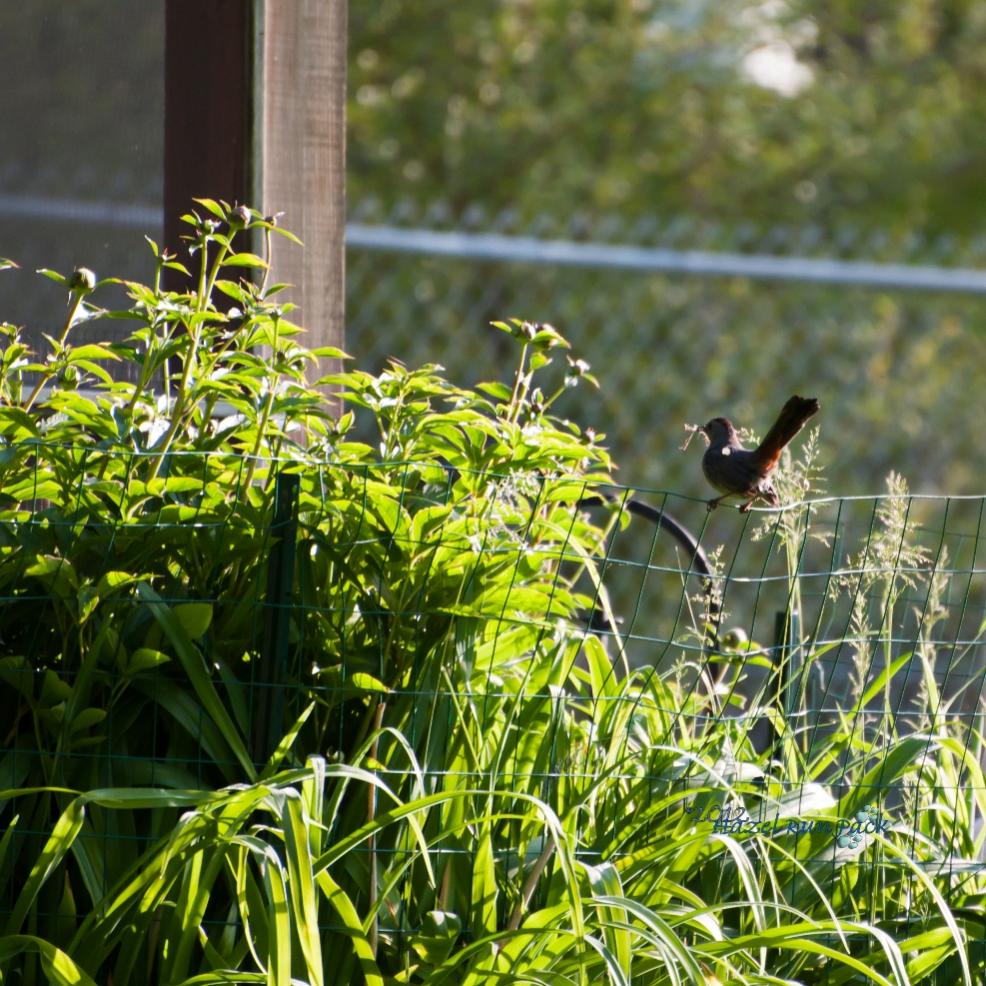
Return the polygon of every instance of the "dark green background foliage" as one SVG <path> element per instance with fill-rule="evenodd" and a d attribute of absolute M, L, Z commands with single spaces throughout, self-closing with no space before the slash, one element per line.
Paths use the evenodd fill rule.
<path fill-rule="evenodd" d="M 456 212 L 473 203 L 515 210 L 528 221 L 542 214 L 566 215 L 576 208 L 628 217 L 688 215 L 716 220 L 818 225 L 829 233 L 847 224 L 903 233 L 979 233 L 983 225 L 982 177 L 986 164 L 981 53 L 986 27 L 979 5 L 969 0 L 888 0 L 765 4 L 751 0 L 552 0 L 444 3 L 383 1 L 351 6 L 350 196 L 355 203 L 370 195 L 387 201 L 448 199 Z M 795 99 L 755 83 L 744 69 L 747 54 L 769 44 L 784 44 L 812 77 Z"/>

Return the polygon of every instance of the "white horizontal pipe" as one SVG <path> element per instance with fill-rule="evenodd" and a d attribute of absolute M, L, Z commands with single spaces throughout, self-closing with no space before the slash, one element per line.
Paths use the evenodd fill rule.
<path fill-rule="evenodd" d="M 350 223 L 345 227 L 349 247 L 477 260 L 620 269 L 655 272 L 861 286 L 875 288 L 915 289 L 986 294 L 986 272 L 974 269 L 770 255 L 655 248 L 557 240 L 541 240 L 531 237 L 484 233 L 450 232 Z"/>
<path fill-rule="evenodd" d="M 352 222 L 346 225 L 347 245 L 352 248 L 477 260 L 707 276 L 724 276 L 766 280 L 979 294 L 986 294 L 986 270 L 820 258 L 658 248 L 560 240 L 544 240 L 526 236 L 417 229 Z M 68 222 L 85 222 L 136 228 L 160 235 L 164 215 L 157 206 L 0 194 L 0 218 L 18 218 Z"/>

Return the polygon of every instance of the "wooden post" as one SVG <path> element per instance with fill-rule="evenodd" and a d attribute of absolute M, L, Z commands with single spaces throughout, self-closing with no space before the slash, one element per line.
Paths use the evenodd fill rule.
<path fill-rule="evenodd" d="M 303 240 L 304 250 L 276 236 L 272 278 L 295 285 L 284 297 L 300 306 L 294 320 L 308 328 L 307 346 L 343 346 L 344 314 L 346 0 L 166 0 L 165 245 L 174 251 L 180 248 L 179 236 L 186 231 L 177 218 L 192 207 L 192 197 L 208 197 L 252 205 L 267 214 L 284 212 L 280 222 Z M 333 369 L 323 362 L 321 373 Z"/>
<path fill-rule="evenodd" d="M 261 95 L 255 117 L 258 129 L 260 170 L 254 175 L 264 213 L 285 212 L 280 222 L 303 240 L 304 250 L 276 236 L 272 279 L 295 285 L 285 296 L 300 306 L 295 320 L 307 328 L 306 346 L 344 346 L 345 116 L 346 46 L 346 0 L 260 0 L 257 92 Z M 323 361 L 322 373 L 333 369 Z"/>
<path fill-rule="evenodd" d="M 253 17 L 251 5 L 240 0 L 167 0 L 165 7 L 165 95 L 164 244 L 169 250 L 185 252 L 180 236 L 190 231 L 178 218 L 193 207 L 193 197 L 208 197 L 243 203 L 249 198 L 251 179 L 251 130 L 253 113 L 250 101 L 253 53 Z"/>

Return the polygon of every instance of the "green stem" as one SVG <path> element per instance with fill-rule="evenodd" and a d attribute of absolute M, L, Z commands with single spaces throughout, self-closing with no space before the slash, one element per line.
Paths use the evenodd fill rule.
<path fill-rule="evenodd" d="M 141 374 L 139 382 L 134 386 L 132 395 L 125 408 L 125 415 L 128 419 L 133 413 L 140 395 L 148 391 L 154 371 L 153 361 L 149 352 L 148 357 L 141 365 Z M 162 368 L 164 375 L 164 394 L 169 391 L 168 361 L 164 360 Z M 165 346 L 170 339 L 170 335 L 163 340 Z M 154 330 L 153 323 L 148 329 Z M 164 325 L 169 325 L 165 320 Z"/>
<path fill-rule="evenodd" d="M 266 290 L 270 272 L 270 268 L 272 256 L 272 236 L 270 228 L 265 228 L 264 233 L 264 259 L 266 263 L 259 288 L 259 299 L 262 300 L 266 297 Z"/>
<path fill-rule="evenodd" d="M 544 410 L 547 411 L 552 405 L 568 388 L 563 384 L 557 388 L 555 392 L 544 402 Z"/>
<path fill-rule="evenodd" d="M 122 413 L 124 420 L 131 421 L 138 401 L 142 395 L 149 392 L 152 378 L 155 371 L 152 357 L 153 353 L 149 350 L 147 358 L 140 363 L 141 369 L 140 379 L 132 387 L 131 395 Z M 166 395 L 170 389 L 170 375 L 168 371 L 168 361 L 166 358 L 162 363 L 163 377 L 163 391 Z M 111 458 L 107 457 L 102 462 L 98 475 L 101 481 L 104 477 Z M 170 334 L 163 340 L 163 345 L 167 345 L 170 340 Z M 153 331 L 155 327 L 153 323 L 148 327 Z M 166 320 L 163 324 L 167 326 L 169 324 Z"/>
<path fill-rule="evenodd" d="M 209 239 L 206 235 L 199 243 L 199 248 L 201 252 L 199 280 L 197 292 L 199 301 L 197 308 L 201 310 L 203 298 L 207 297 L 206 289 L 207 279 L 207 250 Z"/>
<path fill-rule="evenodd" d="M 404 395 L 403 390 L 398 396 L 395 404 L 387 418 L 381 418 L 380 431 L 382 443 L 382 456 L 385 461 L 392 459 L 398 423 L 402 415 Z M 401 459 L 407 459 L 406 450 L 402 450 Z"/>
<path fill-rule="evenodd" d="M 199 310 L 203 310 L 207 307 L 213 291 L 219 273 L 223 263 L 230 250 L 228 245 L 222 243 L 216 257 L 211 271 L 209 275 L 204 296 L 200 296 L 199 303 Z"/>
<path fill-rule="evenodd" d="M 202 331 L 202 324 L 198 323 L 194 331 L 189 352 L 186 357 L 182 375 L 172 410 L 172 418 L 167 432 L 163 440 L 161 450 L 155 459 L 152 465 L 149 479 L 153 480 L 157 477 L 164 459 L 172 442 L 183 422 L 185 410 L 185 401 L 186 393 L 193 366 L 195 362 Z"/>
<path fill-rule="evenodd" d="M 891 666 L 893 659 L 893 646 L 892 642 L 894 621 L 894 577 L 892 576 L 887 592 L 888 593 L 885 608 L 887 616 L 883 628 L 884 645 L 884 720 L 888 719 L 888 712 L 891 708 L 891 678 L 886 672 Z M 890 724 L 892 730 L 893 722 L 891 717 Z"/>
<path fill-rule="evenodd" d="M 378 923 L 376 911 L 378 874 L 378 860 L 376 848 L 376 835 L 374 831 L 367 840 L 367 847 L 369 859 L 369 911 L 373 915 L 366 935 L 371 952 L 375 959 L 378 946 Z M 376 787 L 370 784 L 367 791 L 368 803 L 367 808 L 368 824 L 372 825 L 375 820 L 377 803 L 376 798 Z M 378 702 L 374 715 L 373 723 L 375 732 L 379 733 L 386 705 L 382 702 Z M 376 763 L 378 752 L 379 734 L 373 739 L 370 755 Z"/>
<path fill-rule="evenodd" d="M 524 343 L 521 353 L 520 362 L 516 373 L 510 400 L 510 409 L 508 415 L 508 423 L 515 423 L 519 415 L 522 384 L 525 395 L 528 383 L 524 370 L 530 344 Z"/>
<path fill-rule="evenodd" d="M 270 378 L 270 388 L 258 424 L 256 439 L 252 450 L 245 483 L 247 489 L 251 485 L 276 394 L 278 375 L 275 369 Z M 273 320 L 274 326 L 273 357 L 276 362 L 278 349 L 279 333 L 279 320 L 276 316 Z"/>
<path fill-rule="evenodd" d="M 202 323 L 198 322 L 193 332 L 190 348 L 186 358 L 173 409 L 171 423 L 163 441 L 161 451 L 155 459 L 151 468 L 150 479 L 156 478 L 176 434 L 183 423 L 186 407 L 187 390 L 192 371 L 196 364 L 203 329 Z M 221 244 L 210 273 L 208 269 L 207 252 L 209 237 L 204 237 L 201 246 L 202 258 L 200 270 L 198 295 L 196 311 L 201 312 L 208 307 L 212 292 L 222 264 L 229 252 L 229 246 Z"/>
<path fill-rule="evenodd" d="M 164 359 L 162 363 L 162 392 L 166 394 L 170 393 L 171 387 L 171 371 L 169 359 Z M 171 334 L 164 340 L 164 345 L 170 342 Z M 169 324 L 165 321 L 165 325 Z"/>
<path fill-rule="evenodd" d="M 57 352 L 61 353 L 78 310 L 82 303 L 84 293 L 80 291 L 74 291 L 70 309 L 57 343 Z M 44 386 L 55 374 L 55 370 L 50 370 L 42 374 L 29 396 L 24 408 L 25 412 L 30 410 Z"/>
<path fill-rule="evenodd" d="M 508 922 L 507 931 L 514 931 L 519 928 L 521 919 L 530 902 L 542 873 L 555 849 L 554 836 L 549 834 L 546 839 L 544 847 L 530 872 Z"/>

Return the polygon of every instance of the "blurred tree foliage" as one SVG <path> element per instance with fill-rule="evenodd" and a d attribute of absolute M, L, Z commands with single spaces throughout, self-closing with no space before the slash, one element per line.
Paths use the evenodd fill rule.
<path fill-rule="evenodd" d="M 353 198 L 448 200 L 455 210 L 480 200 L 493 209 L 511 206 L 523 217 L 559 211 L 686 213 L 726 221 L 753 217 L 764 223 L 818 223 L 829 230 L 847 221 L 897 232 L 977 232 L 986 203 L 979 192 L 986 167 L 986 58 L 986 6 L 973 0 L 565 0 L 416 0 L 379 0 L 350 6 L 350 193 Z"/>

